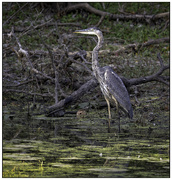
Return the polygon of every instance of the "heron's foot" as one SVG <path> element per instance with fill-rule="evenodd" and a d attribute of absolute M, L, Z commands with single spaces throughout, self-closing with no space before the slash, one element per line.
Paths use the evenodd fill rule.
<path fill-rule="evenodd" d="M 110 127 L 108 127 L 108 133 L 110 133 Z"/>

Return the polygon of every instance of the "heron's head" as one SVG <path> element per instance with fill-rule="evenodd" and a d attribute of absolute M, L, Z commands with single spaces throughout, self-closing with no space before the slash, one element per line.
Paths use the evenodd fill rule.
<path fill-rule="evenodd" d="M 90 28 L 81 30 L 77 30 L 73 33 L 87 34 L 92 35 L 97 35 L 98 36 L 101 32 L 97 27 L 94 27 Z"/>

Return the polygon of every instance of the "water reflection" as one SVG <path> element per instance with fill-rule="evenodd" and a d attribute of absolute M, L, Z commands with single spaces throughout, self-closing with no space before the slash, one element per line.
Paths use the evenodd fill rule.
<path fill-rule="evenodd" d="M 18 121 L 18 129 L 8 125 L 6 120 L 4 127 L 5 135 L 3 142 L 3 177 L 68 177 L 72 178 L 81 177 L 90 178 L 99 177 L 124 177 L 128 177 L 132 178 L 137 177 L 169 177 L 169 148 L 168 131 L 164 128 L 160 133 L 158 127 L 152 127 L 152 132 L 148 134 L 149 128 L 137 126 L 132 122 L 127 124 L 122 120 L 122 125 L 123 129 L 122 133 L 118 134 L 118 126 L 114 124 L 113 125 L 111 133 L 107 133 L 106 119 L 90 118 L 77 119 L 74 117 L 49 118 L 43 117 L 31 117 L 24 125 L 20 125 L 26 117 L 20 117 L 20 121 L 16 119 L 19 117 L 13 117 L 13 121 Z M 6 132 L 13 129 L 17 130 L 8 139 Z M 18 135 L 14 134 L 18 131 Z M 161 137 L 159 136 L 164 133 Z"/>

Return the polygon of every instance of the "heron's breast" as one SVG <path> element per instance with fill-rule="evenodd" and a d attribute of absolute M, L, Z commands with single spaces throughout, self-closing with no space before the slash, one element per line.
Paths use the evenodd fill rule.
<path fill-rule="evenodd" d="M 105 97 L 106 96 L 109 100 L 111 97 L 111 95 L 106 84 L 102 82 L 101 81 L 100 86 L 101 90 Z"/>

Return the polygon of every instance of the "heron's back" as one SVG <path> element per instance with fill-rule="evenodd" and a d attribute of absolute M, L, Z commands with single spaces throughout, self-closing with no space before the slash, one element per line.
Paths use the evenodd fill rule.
<path fill-rule="evenodd" d="M 107 66 L 106 67 L 100 68 L 99 71 L 99 77 L 97 78 L 100 84 L 101 89 L 105 97 L 112 102 L 112 101 L 114 102 L 113 98 L 115 98 L 120 105 L 124 110 L 128 112 L 129 117 L 132 119 L 133 117 L 133 111 L 129 96 L 128 92 L 123 82 L 119 76 L 113 71 L 111 67 Z"/>

